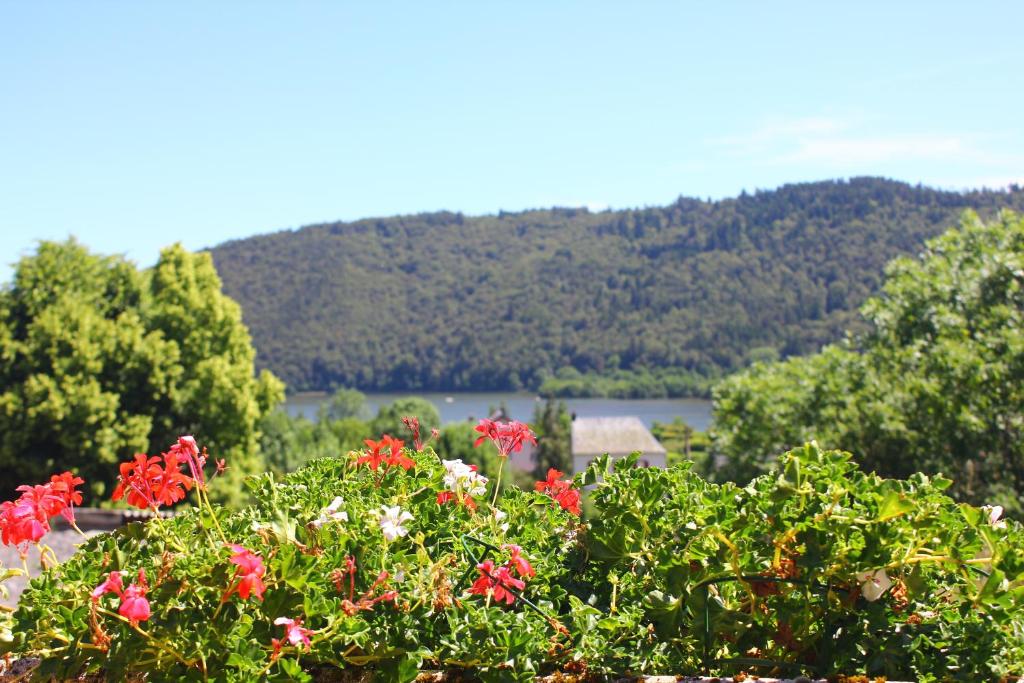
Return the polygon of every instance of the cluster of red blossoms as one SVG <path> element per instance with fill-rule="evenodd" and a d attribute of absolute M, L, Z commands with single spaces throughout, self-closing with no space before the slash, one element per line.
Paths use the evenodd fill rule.
<path fill-rule="evenodd" d="M 496 445 L 500 457 L 508 457 L 510 453 L 520 451 L 525 443 L 537 444 L 535 435 L 526 424 L 516 421 L 498 422 L 485 418 L 473 429 L 481 434 L 474 443 L 475 448 L 488 439 Z"/>
<path fill-rule="evenodd" d="M 404 441 L 396 439 L 385 433 L 379 442 L 368 439 L 364 440 L 365 445 L 369 448 L 369 453 L 357 459 L 357 466 L 366 463 L 371 470 L 375 472 L 383 465 L 387 469 L 398 466 L 407 471 L 415 465 L 414 461 L 403 454 Z"/>
<path fill-rule="evenodd" d="M 23 485 L 15 489 L 22 494 L 15 502 L 7 501 L 0 504 L 0 540 L 3 544 L 16 546 L 21 555 L 26 555 L 28 543 L 37 543 L 50 529 L 50 519 L 58 515 L 65 517 L 69 523 L 74 524 L 74 506 L 82 504 L 82 495 L 76 488 L 85 482 L 67 471 L 59 475 L 53 475 L 48 483 L 34 486 Z"/>
<path fill-rule="evenodd" d="M 125 589 L 123 585 L 123 572 L 117 571 L 110 572 L 106 580 L 95 589 L 91 595 L 93 602 L 98 604 L 101 597 L 107 593 L 115 593 L 121 600 L 118 614 L 128 619 L 131 624 L 136 625 L 140 622 L 148 620 L 151 616 L 150 605 L 145 596 L 148 590 L 148 586 L 144 570 L 140 568 L 138 575 L 138 582 L 130 585 Z"/>
<path fill-rule="evenodd" d="M 486 560 L 476 566 L 481 574 L 469 589 L 469 593 L 485 596 L 492 596 L 498 603 L 503 601 L 509 606 L 515 601 L 516 595 L 510 588 L 520 592 L 526 587 L 523 578 L 535 576 L 536 572 L 522 554 L 522 550 L 518 545 L 508 544 L 501 547 L 510 552 L 510 559 L 504 566 L 496 566 L 492 560 Z M 521 579 L 514 576 L 513 571 L 518 574 Z"/>
<path fill-rule="evenodd" d="M 201 455 L 193 436 L 183 436 L 164 454 L 150 457 L 141 453 L 135 455 L 132 461 L 120 464 L 119 482 L 111 498 L 116 501 L 125 497 L 128 504 L 141 509 L 158 510 L 161 505 L 172 505 L 185 497 L 186 493 L 195 485 L 205 488 L 203 470 L 206 460 L 205 452 Z M 191 477 L 181 471 L 183 464 L 189 468 Z M 223 467 L 218 463 L 218 472 Z"/>
<path fill-rule="evenodd" d="M 545 493 L 553 499 L 565 510 L 577 516 L 581 515 L 580 504 L 580 492 L 573 488 L 571 481 L 560 479 L 565 475 L 556 469 L 550 467 L 546 480 L 536 482 L 535 487 L 536 491 Z"/>

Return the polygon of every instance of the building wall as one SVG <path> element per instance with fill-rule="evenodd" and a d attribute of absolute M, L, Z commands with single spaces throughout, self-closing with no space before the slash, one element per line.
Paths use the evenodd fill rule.
<path fill-rule="evenodd" d="M 532 472 L 536 465 L 536 456 L 535 447 L 531 444 L 525 443 L 521 451 L 510 453 L 508 459 L 510 468 L 521 471 Z"/>
<path fill-rule="evenodd" d="M 666 454 L 659 452 L 653 453 L 645 452 L 640 455 L 639 464 L 645 466 L 665 468 L 667 465 Z M 578 453 L 573 455 L 573 474 L 581 472 L 596 458 L 604 453 Z M 613 460 L 625 457 L 629 453 L 609 453 Z"/>

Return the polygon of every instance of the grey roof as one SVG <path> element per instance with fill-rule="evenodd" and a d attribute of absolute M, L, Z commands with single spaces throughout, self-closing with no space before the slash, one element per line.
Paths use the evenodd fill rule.
<path fill-rule="evenodd" d="M 638 417 L 601 417 L 597 418 L 578 418 L 572 422 L 572 455 L 593 455 L 607 453 L 614 455 L 622 455 L 638 451 L 649 454 L 659 453 L 663 454 L 667 451 L 655 438 Z"/>

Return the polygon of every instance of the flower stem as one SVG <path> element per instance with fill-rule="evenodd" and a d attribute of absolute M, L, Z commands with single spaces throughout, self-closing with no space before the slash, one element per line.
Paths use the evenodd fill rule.
<path fill-rule="evenodd" d="M 116 619 L 128 625 L 148 641 L 167 654 L 178 660 L 178 662 L 187 667 L 193 666 L 194 662 L 187 660 L 180 654 L 165 643 L 140 627 L 137 623 L 133 623 L 122 615 L 101 607 L 96 610 L 102 614 Z"/>
<path fill-rule="evenodd" d="M 497 499 L 501 488 L 501 483 L 503 471 L 504 470 L 505 458 L 499 458 L 499 470 L 496 478 L 494 496 L 492 502 L 492 508 L 496 508 Z"/>
<path fill-rule="evenodd" d="M 200 512 L 205 507 L 211 518 L 219 536 L 224 544 L 228 543 L 225 535 L 220 525 L 215 511 L 212 506 L 207 493 L 205 484 L 197 482 L 195 489 L 199 502 Z"/>

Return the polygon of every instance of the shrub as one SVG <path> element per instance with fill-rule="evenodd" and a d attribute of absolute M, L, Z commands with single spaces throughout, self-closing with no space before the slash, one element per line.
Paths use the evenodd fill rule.
<path fill-rule="evenodd" d="M 554 471 L 531 492 L 511 488 L 492 506 L 489 483 L 471 468 L 385 438 L 348 457 L 317 459 L 278 482 L 270 474 L 248 478 L 255 504 L 232 513 L 205 500 L 201 454 L 185 439 L 154 464 L 164 468 L 193 459 L 179 478 L 148 469 L 122 470 L 126 488 L 191 488 L 199 504 L 171 518 L 138 523 L 88 540 L 77 555 L 34 580 L 13 617 L 11 652 L 41 658 L 39 678 L 103 671 L 110 681 L 144 673 L 148 680 L 308 680 L 316 667 L 370 668 L 383 680 L 411 680 L 421 668 L 466 669 L 486 680 L 528 679 L 553 670 L 595 673 L 723 672 L 764 666 L 826 674 L 859 672 L 923 680 L 987 680 L 1024 672 L 1024 532 L 1018 523 L 999 520 L 997 511 L 956 504 L 943 493 L 950 481 L 916 475 L 902 482 L 858 472 L 847 455 L 809 445 L 781 457 L 778 469 L 742 488 L 705 482 L 682 465 L 666 470 L 635 467 L 636 455 L 613 464 L 604 458 L 570 482 Z M 585 523 L 574 514 L 582 485 L 590 485 L 597 518 Z"/>

